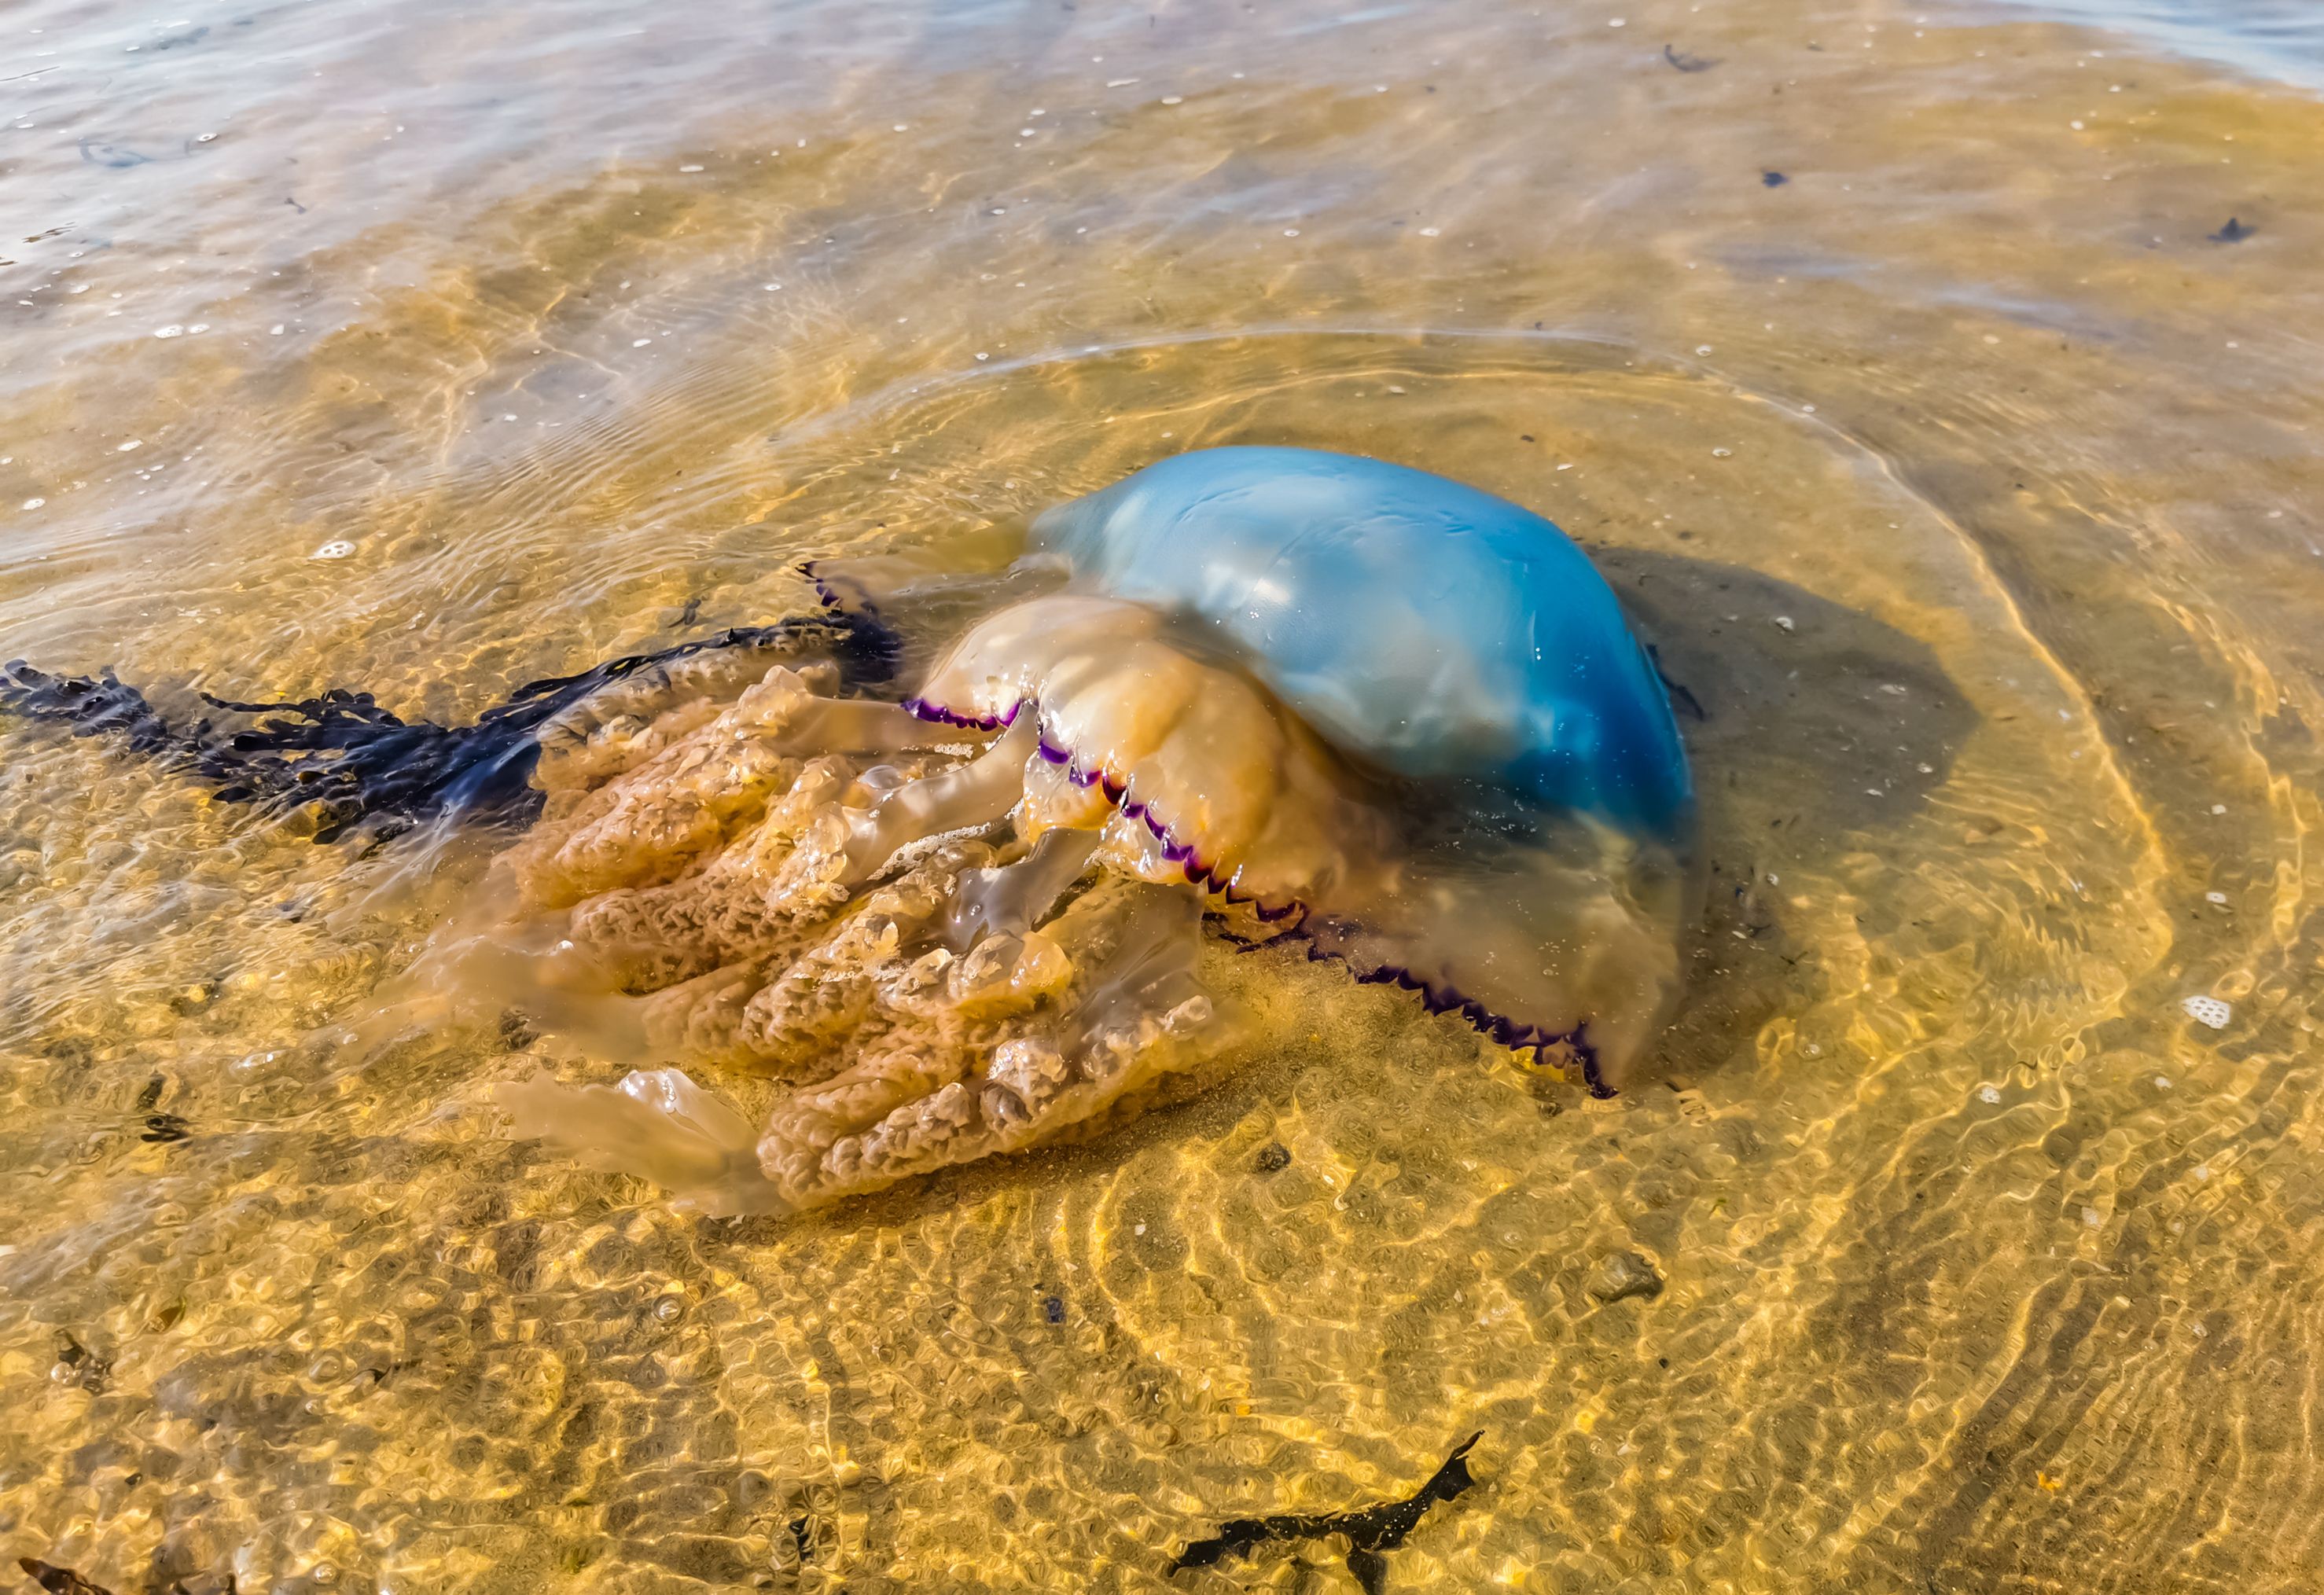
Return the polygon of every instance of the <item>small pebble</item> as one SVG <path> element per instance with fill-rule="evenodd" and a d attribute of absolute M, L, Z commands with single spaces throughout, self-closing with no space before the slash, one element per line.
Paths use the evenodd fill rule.
<path fill-rule="evenodd" d="M 45 498 L 35 496 L 23 501 L 22 508 L 27 511 L 36 510 L 43 507 L 46 502 Z"/>
<path fill-rule="evenodd" d="M 1279 1142 L 1270 1141 L 1258 1152 L 1254 1166 L 1260 1173 L 1273 1173 L 1289 1166 L 1292 1160 L 1290 1151 Z"/>
<path fill-rule="evenodd" d="M 1588 1288 L 1600 1301 L 1610 1304 L 1635 1297 L 1652 1298 L 1660 1295 L 1665 1284 L 1648 1261 L 1636 1252 L 1624 1251 L 1609 1255 L 1597 1266 Z"/>
<path fill-rule="evenodd" d="M 1046 1321 L 1052 1324 L 1063 1323 L 1065 1317 L 1065 1307 L 1061 1297 L 1051 1295 L 1045 1298 L 1043 1307 Z"/>
<path fill-rule="evenodd" d="M 1998 1087 L 1989 1084 L 1981 1088 L 1978 1094 L 1981 1100 L 1987 1104 L 1999 1104 L 2002 1101 L 2002 1093 Z"/>
<path fill-rule="evenodd" d="M 2214 890 L 2206 893 L 2206 900 L 2215 905 L 2226 905 L 2228 900 L 2227 895 L 2220 891 Z"/>

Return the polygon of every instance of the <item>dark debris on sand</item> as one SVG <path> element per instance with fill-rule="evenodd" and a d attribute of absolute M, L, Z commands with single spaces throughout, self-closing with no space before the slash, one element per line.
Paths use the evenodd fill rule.
<path fill-rule="evenodd" d="M 51 1595 L 112 1595 L 109 1591 L 67 1568 L 53 1565 L 31 1557 L 20 1557 L 18 1563 L 20 1569 Z"/>
<path fill-rule="evenodd" d="M 1386 1588 L 1386 1553 L 1400 1547 L 1432 1504 L 1454 1499 L 1475 1483 L 1465 1459 L 1483 1435 L 1480 1431 L 1460 1444 L 1425 1484 L 1409 1498 L 1344 1513 L 1319 1516 L 1279 1516 L 1223 1522 L 1217 1535 L 1189 1544 L 1169 1565 L 1169 1573 L 1213 1565 L 1228 1557 L 1245 1555 L 1261 1543 L 1313 1541 L 1344 1535 L 1351 1543 L 1345 1563 L 1367 1595 L 1381 1595 Z"/>
<path fill-rule="evenodd" d="M 547 721 L 608 683 L 707 650 L 740 647 L 818 645 L 828 650 L 850 686 L 875 685 L 892 677 L 899 647 L 894 633 L 872 619 L 831 613 L 778 622 L 604 662 L 577 675 L 530 682 L 466 727 L 406 722 L 379 706 L 371 694 L 337 688 L 296 702 L 239 702 L 200 695 L 210 708 L 258 722 L 245 730 L 221 730 L 206 717 L 189 724 L 173 722 L 108 668 L 95 677 L 52 676 L 17 660 L 0 668 L 0 709 L 40 721 L 69 725 L 77 736 L 118 735 L 133 751 L 213 783 L 217 798 L 314 814 L 318 842 L 351 834 L 388 835 L 444 815 L 522 828 L 537 817 L 544 795 L 530 783 L 540 750 L 535 734 Z"/>

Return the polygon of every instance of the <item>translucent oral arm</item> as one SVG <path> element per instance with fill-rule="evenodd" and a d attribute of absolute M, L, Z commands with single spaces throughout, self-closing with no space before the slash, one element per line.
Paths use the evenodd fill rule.
<path fill-rule="evenodd" d="M 1212 1006 L 1195 981 L 1201 920 L 1200 899 L 1188 889 L 1117 882 L 1099 886 L 1051 923 L 1060 962 L 1071 970 L 1072 991 L 1041 1022 L 990 1047 L 946 1043 L 938 1032 L 911 1037 L 892 1031 L 862 1053 L 854 1065 L 820 1085 L 800 1090 L 776 1108 L 759 1147 L 761 1167 L 780 1192 L 802 1206 L 1040 1141 L 1103 1112 L 1192 1055 L 1213 1022 Z"/>
<path fill-rule="evenodd" d="M 679 1070 L 632 1072 L 616 1086 L 565 1087 L 545 1077 L 500 1083 L 493 1093 L 495 1103 L 510 1114 L 516 1139 L 542 1139 L 594 1167 L 645 1177 L 669 1191 L 678 1203 L 714 1216 L 787 1212 L 792 1206 L 761 1172 L 753 1147 L 752 1127 L 734 1109 L 703 1090 Z"/>
<path fill-rule="evenodd" d="M 838 685 L 838 669 L 826 662 L 790 667 L 776 649 L 715 650 L 641 672 L 601 687 L 544 724 L 537 734 L 541 751 L 534 783 L 549 791 L 586 789 L 631 769 L 724 714 L 738 695 L 761 682 L 772 670 L 793 675 L 810 690 L 828 692 Z"/>
<path fill-rule="evenodd" d="M 994 822 L 1007 816 L 1024 795 L 1024 764 L 1033 751 L 1037 732 L 1028 715 L 971 762 L 946 773 L 907 783 L 885 795 L 855 825 L 845 848 L 847 866 L 840 883 L 851 885 L 869 879 L 901 848 L 921 839 Z"/>
<path fill-rule="evenodd" d="M 1065 889 L 1086 870 L 1101 839 L 1096 831 L 1053 829 L 1044 832 L 1026 857 L 1002 867 L 966 871 L 947 914 L 945 938 L 955 951 L 964 951 L 986 932 L 1021 934 L 1044 919 Z"/>
<path fill-rule="evenodd" d="M 831 753 L 890 753 L 953 745 L 973 740 L 982 733 L 924 721 L 898 705 L 872 700 L 827 698 L 807 691 L 795 676 L 786 680 L 772 677 L 743 696 L 736 709 L 737 718 L 764 728 L 784 751 L 801 756 Z"/>

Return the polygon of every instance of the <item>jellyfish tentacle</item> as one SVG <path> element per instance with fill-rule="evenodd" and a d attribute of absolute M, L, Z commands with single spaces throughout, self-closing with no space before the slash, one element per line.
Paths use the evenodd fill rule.
<path fill-rule="evenodd" d="M 944 834 L 991 825 L 1006 816 L 1022 797 L 1024 761 L 1031 736 L 1029 722 L 1021 733 L 1010 732 L 975 759 L 936 774 L 873 789 L 859 781 L 858 789 L 822 807 L 799 838 L 766 895 L 770 910 L 789 917 L 826 915 L 909 850 Z"/>
<path fill-rule="evenodd" d="M 737 696 L 787 663 L 818 692 L 835 691 L 841 673 L 830 660 L 796 661 L 791 649 L 765 643 L 700 653 L 645 666 L 597 688 L 544 722 L 536 735 L 541 752 L 533 775 L 534 784 L 551 793 L 593 788 L 633 768 L 727 712 Z"/>
<path fill-rule="evenodd" d="M 838 1075 L 791 1093 L 772 1113 L 758 1148 L 763 1172 L 787 1199 L 805 1205 L 881 1186 L 934 1169 L 1052 1140 L 1107 1112 L 1195 1057 L 1214 1015 L 1193 973 L 1199 946 L 1200 899 L 1184 889 L 1119 881 L 1084 895 L 1042 931 L 1020 939 L 1029 949 L 1039 937 L 1040 991 L 1020 994 L 1003 1015 L 955 1012 L 951 1025 L 884 1029 Z M 1021 951 L 1004 951 L 991 963 L 1019 971 L 1028 961 Z"/>
<path fill-rule="evenodd" d="M 985 866 L 994 855 L 990 844 L 970 837 L 950 840 L 897 876 L 862 896 L 851 912 L 812 941 L 798 956 L 770 971 L 770 978 L 739 1006 L 731 1044 L 765 1064 L 792 1074 L 807 1071 L 864 1024 L 875 1009 L 883 975 L 936 938 L 936 926 L 950 899 L 951 883 L 963 871 Z"/>
<path fill-rule="evenodd" d="M 692 978 L 725 961 L 757 954 L 789 923 L 768 909 L 768 894 L 799 837 L 823 807 L 836 801 L 857 772 L 852 761 L 828 755 L 803 764 L 788 789 L 770 802 L 762 816 L 699 866 L 676 880 L 659 884 L 613 888 L 584 900 L 574 908 L 570 934 L 618 972 L 629 989 L 659 989 Z"/>
<path fill-rule="evenodd" d="M 508 859 L 528 901 L 544 907 L 565 907 L 616 886 L 666 883 L 761 813 L 775 795 L 792 787 L 803 758 L 832 753 L 882 754 L 926 751 L 962 743 L 958 733 L 940 731 L 890 703 L 828 697 L 816 689 L 832 678 L 827 673 L 775 665 L 721 713 L 664 742 L 656 751 L 581 792 L 570 792 L 569 801 L 512 850 Z M 655 727 L 650 723 L 634 741 L 650 739 Z"/>
<path fill-rule="evenodd" d="M 1087 870 L 1101 838 L 1093 830 L 1056 827 L 1039 832 L 1024 858 L 995 868 L 964 871 L 945 916 L 945 942 L 955 953 L 964 952 L 983 934 L 1004 932 L 1023 933 L 1045 920 L 1063 892 Z"/>
<path fill-rule="evenodd" d="M 901 849 L 919 840 L 973 826 L 992 824 L 1006 816 L 1022 798 L 1025 763 L 1035 740 L 1030 724 L 1010 729 L 976 758 L 951 770 L 905 784 L 884 795 L 861 821 L 852 822 L 846 849 L 850 883 L 871 877 Z"/>
<path fill-rule="evenodd" d="M 703 1090 L 680 1070 L 634 1071 L 615 1086 L 565 1087 L 545 1078 L 501 1083 L 493 1089 L 493 1102 L 509 1114 L 516 1139 L 543 1139 L 593 1167 L 645 1177 L 670 1192 L 678 1203 L 715 1216 L 788 1212 L 791 1207 L 758 1164 L 748 1122 L 732 1107 Z"/>

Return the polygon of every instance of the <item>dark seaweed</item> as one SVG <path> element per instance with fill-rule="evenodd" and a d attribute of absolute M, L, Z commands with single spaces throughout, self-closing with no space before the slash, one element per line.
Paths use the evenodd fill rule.
<path fill-rule="evenodd" d="M 155 1113 L 144 1119 L 144 1129 L 139 1139 L 146 1143 L 167 1144 L 186 1140 L 190 1133 L 186 1120 L 173 1113 Z"/>
<path fill-rule="evenodd" d="M 1678 51 L 1673 46 L 1666 43 L 1663 57 L 1674 69 L 1683 73 L 1697 73 L 1709 70 L 1719 64 L 1717 58 L 1703 58 Z"/>
<path fill-rule="evenodd" d="M 108 1591 L 69 1569 L 52 1565 L 31 1557 L 20 1557 L 18 1563 L 20 1569 L 51 1595 L 111 1595 Z"/>
<path fill-rule="evenodd" d="M 254 728 L 221 731 L 206 717 L 188 724 L 172 721 L 107 668 L 96 677 L 55 677 L 14 660 L 0 669 L 0 707 L 35 720 L 69 724 L 77 736 L 118 735 L 133 751 L 214 784 L 218 798 L 276 809 L 308 808 L 317 819 L 317 840 L 330 842 L 353 833 L 383 837 L 440 816 L 522 829 L 537 816 L 544 796 L 530 783 L 540 751 L 535 733 L 552 717 L 608 683 L 709 650 L 773 645 L 826 648 L 850 687 L 882 683 L 893 675 L 900 646 L 893 632 L 869 616 L 825 614 L 729 631 L 668 649 L 614 659 L 577 675 L 530 682 L 466 727 L 406 722 L 377 705 L 373 695 L 337 688 L 297 702 L 239 702 L 201 695 L 211 709 L 258 720 Z"/>
<path fill-rule="evenodd" d="M 1708 716 L 1701 703 L 1684 685 L 1674 679 L 1664 668 L 1658 650 L 1652 644 L 1646 644 L 1645 650 L 1658 679 L 1663 686 L 1674 709 L 1697 721 L 1706 720 Z"/>
<path fill-rule="evenodd" d="M 2253 235 L 2259 229 L 2241 223 L 2237 217 L 2232 217 L 2218 231 L 2206 235 L 2211 243 L 2225 244 L 2238 243 Z"/>
<path fill-rule="evenodd" d="M 1481 1438 L 1480 1431 L 1458 1446 L 1427 1481 L 1409 1498 L 1345 1513 L 1322 1516 L 1280 1516 L 1224 1522 L 1216 1536 L 1189 1544 L 1169 1565 L 1170 1573 L 1213 1565 L 1230 1556 L 1245 1555 L 1260 1543 L 1310 1541 L 1344 1534 L 1351 1543 L 1345 1563 L 1368 1595 L 1382 1595 L 1386 1586 L 1385 1552 L 1399 1548 L 1433 1503 L 1452 1500 L 1474 1483 L 1465 1458 Z"/>

